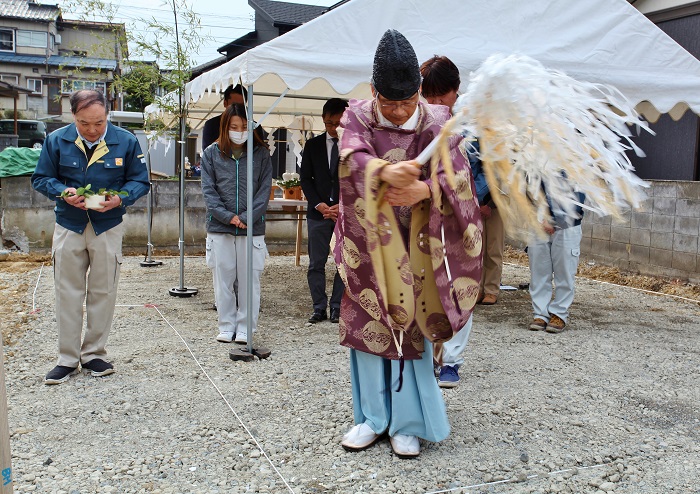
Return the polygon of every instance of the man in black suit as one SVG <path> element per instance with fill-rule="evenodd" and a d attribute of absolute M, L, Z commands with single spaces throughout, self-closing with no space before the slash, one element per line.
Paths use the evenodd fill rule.
<path fill-rule="evenodd" d="M 202 152 L 211 144 L 217 140 L 219 136 L 221 115 L 218 115 L 206 121 L 202 131 Z M 232 104 L 244 104 L 245 100 L 247 100 L 247 91 L 239 84 L 235 86 L 230 85 L 224 92 L 224 110 Z"/>
<path fill-rule="evenodd" d="M 206 121 L 202 131 L 202 152 L 211 144 L 219 138 L 221 114 Z M 224 92 L 224 110 L 229 106 L 233 104 L 247 104 L 247 90 L 239 84 L 235 86 L 230 85 Z M 268 136 L 261 126 L 256 126 L 255 131 L 263 141 L 267 141 Z"/>
<path fill-rule="evenodd" d="M 338 179 L 338 166 L 339 156 L 337 128 L 348 101 L 338 98 L 331 98 L 324 104 L 322 116 L 326 132 L 309 140 L 305 145 L 301 163 L 300 176 L 301 186 L 308 201 L 307 216 L 309 265 L 307 277 L 313 304 L 313 313 L 308 321 L 313 324 L 327 319 L 326 306 L 330 305 L 330 319 L 334 324 L 339 322 L 341 298 L 344 290 L 344 286 L 336 267 L 330 303 L 326 294 L 326 284 L 325 267 L 330 250 L 330 242 L 338 215 L 339 188 Z"/>

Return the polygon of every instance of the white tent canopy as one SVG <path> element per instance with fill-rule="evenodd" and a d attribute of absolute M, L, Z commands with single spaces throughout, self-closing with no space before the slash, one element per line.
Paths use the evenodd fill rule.
<path fill-rule="evenodd" d="M 688 107 L 700 115 L 700 62 L 674 41 L 625 0 L 533 0 L 518 2 L 510 0 L 443 0 L 432 2 L 421 0 L 353 0 L 200 76 L 186 85 L 191 127 L 199 128 L 210 113 L 221 111 L 219 91 L 241 80 L 244 86 L 254 85 L 254 115 L 258 120 L 287 87 L 291 91 L 262 124 L 267 127 L 291 125 L 294 115 L 311 115 L 314 129 L 321 129 L 320 109 L 325 99 L 333 96 L 368 97 L 374 50 L 385 29 L 397 29 L 413 44 L 420 62 L 436 54 L 449 56 L 461 70 L 463 90 L 467 86 L 469 73 L 494 53 L 521 53 L 536 59 L 549 68 L 560 70 L 579 80 L 614 85 L 635 105 L 644 102 L 640 107 L 651 121 L 668 112 L 677 119 Z M 302 95 L 317 99 L 298 98 Z"/>

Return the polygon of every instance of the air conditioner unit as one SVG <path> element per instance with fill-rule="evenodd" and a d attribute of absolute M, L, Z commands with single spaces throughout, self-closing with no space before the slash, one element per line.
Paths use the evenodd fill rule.
<path fill-rule="evenodd" d="M 62 40 L 62 38 L 60 34 L 56 34 L 55 37 L 55 43 L 56 45 L 61 44 Z"/>

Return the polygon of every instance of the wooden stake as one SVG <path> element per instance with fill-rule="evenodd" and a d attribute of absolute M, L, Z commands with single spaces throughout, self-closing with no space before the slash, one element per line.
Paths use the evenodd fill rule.
<path fill-rule="evenodd" d="M 11 461 L 10 441 L 7 408 L 7 399 L 5 381 L 4 359 L 2 339 L 2 335 L 0 332 L 0 494 L 9 494 L 13 492 L 13 475 Z"/>

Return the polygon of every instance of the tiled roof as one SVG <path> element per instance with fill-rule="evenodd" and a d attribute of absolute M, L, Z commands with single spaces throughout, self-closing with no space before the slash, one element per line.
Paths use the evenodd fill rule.
<path fill-rule="evenodd" d="M 300 25 L 317 17 L 327 10 L 327 7 L 268 0 L 248 0 L 249 5 L 256 10 L 256 13 L 260 13 L 266 17 L 274 24 Z"/>
<path fill-rule="evenodd" d="M 225 55 L 204 63 L 192 68 L 192 72 L 190 80 L 193 79 L 201 74 L 226 63 L 228 59 Z"/>
<path fill-rule="evenodd" d="M 60 16 L 60 11 L 58 5 L 42 4 L 37 3 L 27 0 L 0 0 L 0 17 L 35 20 L 48 22 L 56 20 Z"/>
<path fill-rule="evenodd" d="M 66 67 L 81 68 L 115 70 L 118 64 L 115 60 L 86 57 L 70 56 L 60 56 L 58 55 L 50 56 L 47 61 L 43 56 L 8 53 L 0 53 L 0 63 L 12 63 L 34 65 L 42 65 L 46 64 L 57 67 L 62 66 Z"/>

